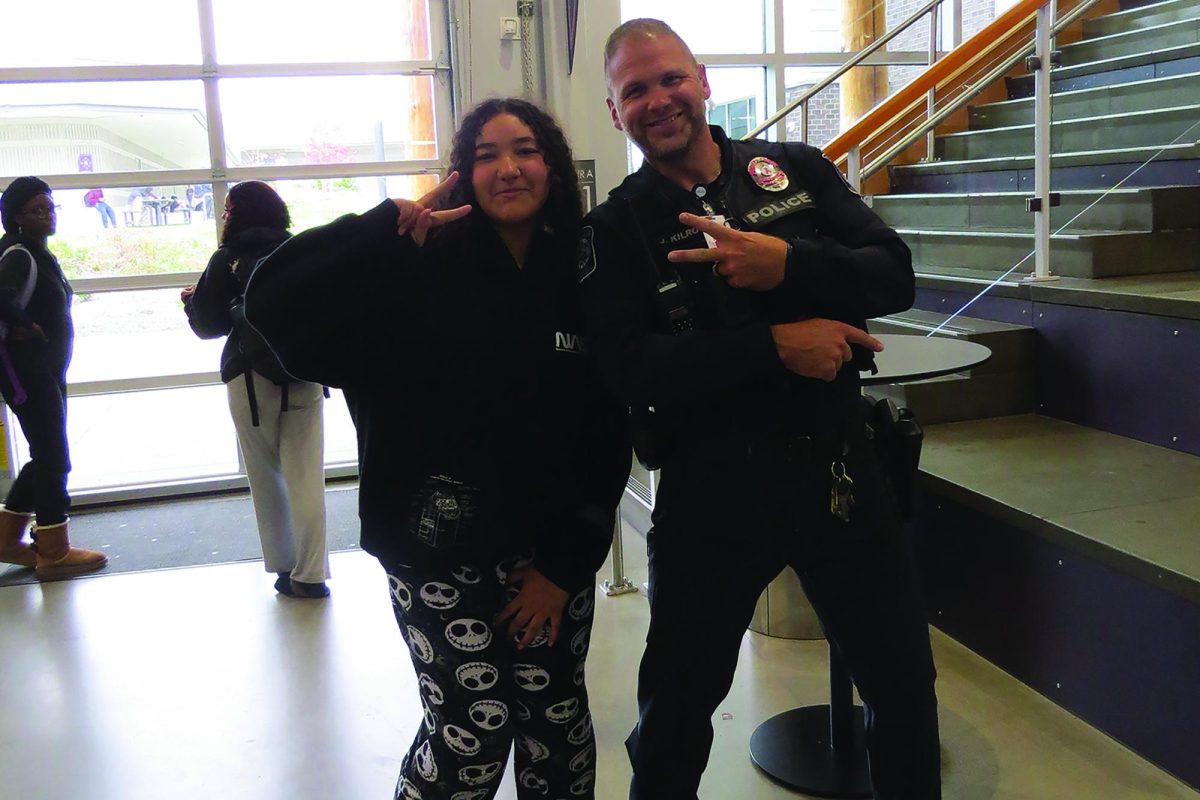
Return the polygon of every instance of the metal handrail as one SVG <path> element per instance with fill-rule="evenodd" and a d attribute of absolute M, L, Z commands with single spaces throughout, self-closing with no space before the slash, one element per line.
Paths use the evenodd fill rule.
<path fill-rule="evenodd" d="M 1036 42 L 1031 41 L 974 84 L 969 90 L 961 94 L 937 114 L 929 118 L 877 158 L 873 159 L 870 166 L 863 165 L 860 171 L 862 182 L 881 170 L 898 155 L 963 107 L 994 82 L 1002 77 L 1018 63 L 1035 51 Z M 1056 35 L 1078 19 L 1100 0 L 1083 0 L 1075 9 L 1052 27 L 1052 34 Z M 1047 5 L 1055 0 L 1047 0 Z"/>
<path fill-rule="evenodd" d="M 894 29 L 857 54 L 815 85 L 787 103 L 782 109 L 745 135 L 744 139 L 751 139 L 778 122 L 849 71 L 861 63 L 887 44 L 890 40 L 913 25 L 937 6 L 947 0 L 931 0 L 927 4 Z"/>

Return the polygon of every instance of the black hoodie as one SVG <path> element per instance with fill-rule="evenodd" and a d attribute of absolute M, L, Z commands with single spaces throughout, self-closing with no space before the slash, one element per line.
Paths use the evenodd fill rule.
<path fill-rule="evenodd" d="M 537 234 L 523 268 L 519 269 L 495 230 L 478 212 L 441 230 L 419 249 L 410 236 L 396 236 L 397 207 L 387 200 L 366 214 L 349 216 L 293 237 L 260 265 L 246 292 L 247 319 L 267 338 L 289 372 L 302 379 L 344 388 L 358 432 L 362 546 L 384 562 L 423 567 L 504 556 L 534 545 L 537 569 L 559 586 L 572 591 L 592 581 L 611 544 L 614 515 L 630 465 L 624 411 L 604 391 L 582 335 L 582 313 L 574 286 L 575 239 Z"/>

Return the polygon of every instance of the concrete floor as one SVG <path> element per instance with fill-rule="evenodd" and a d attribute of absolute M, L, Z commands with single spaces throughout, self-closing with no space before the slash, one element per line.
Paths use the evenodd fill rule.
<path fill-rule="evenodd" d="M 333 555 L 330 601 L 297 601 L 278 597 L 258 562 L 121 575 L 0 589 L 0 799 L 5 800 L 283 800 L 365 800 L 390 798 L 401 756 L 421 720 L 413 670 L 392 618 L 384 575 L 370 556 L 358 552 Z M 1058 798 L 1097 800 L 1200 799 L 1195 792 L 943 636 L 934 633 L 943 731 L 944 797 L 959 800 Z M 774 639 L 747 633 L 734 689 L 717 714 L 714 752 L 700 792 L 704 800 L 777 800 L 800 797 L 759 775 L 747 757 L 747 739 L 758 722 L 789 707 L 828 701 L 825 644 Z M 599 746 L 598 800 L 624 798 L 629 772 L 621 744 L 635 717 L 633 686 L 648 611 L 641 593 L 599 599 L 588 676 Z M 626 551 L 632 578 L 640 584 L 645 569 L 641 538 L 629 532 Z M 511 776 L 498 798 L 515 800 Z"/>

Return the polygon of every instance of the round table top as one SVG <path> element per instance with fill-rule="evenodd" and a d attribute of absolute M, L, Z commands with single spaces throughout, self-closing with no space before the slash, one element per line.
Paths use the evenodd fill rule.
<path fill-rule="evenodd" d="M 878 370 L 877 374 L 861 373 L 861 384 L 874 385 L 926 379 L 963 371 L 983 363 L 992 355 L 988 347 L 962 339 L 903 334 L 875 334 L 884 345 L 884 350 L 874 356 Z"/>

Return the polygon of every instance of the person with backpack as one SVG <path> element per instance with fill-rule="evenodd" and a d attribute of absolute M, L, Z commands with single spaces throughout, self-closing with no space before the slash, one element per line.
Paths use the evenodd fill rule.
<path fill-rule="evenodd" d="M 221 358 L 221 379 L 227 386 L 228 401 L 244 458 L 267 572 L 276 573 L 275 589 L 284 596 L 319 599 L 330 595 L 325 580 L 329 577 L 324 489 L 323 386 L 293 379 L 283 368 L 255 330 L 246 324 L 241 310 L 245 289 L 258 262 L 289 238 L 290 215 L 285 203 L 269 185 L 258 181 L 246 181 L 231 187 L 226 200 L 220 245 L 196 285 L 183 290 L 181 296 L 192 330 L 203 339 L 228 336 Z"/>
<path fill-rule="evenodd" d="M 66 428 L 66 375 L 73 349 L 74 332 L 70 309 L 73 292 L 56 259 L 47 246 L 47 238 L 56 232 L 56 210 L 48 184 L 35 177 L 14 178 L 0 197 L 0 220 L 5 230 L 0 242 L 0 392 L 13 411 L 28 442 L 30 458 L 20 470 L 0 510 L 0 562 L 34 568 L 40 580 L 58 580 L 100 569 L 108 563 L 105 553 L 70 547 L 67 512 L 70 504 L 66 480 L 71 467 Z M 22 539 L 34 519 L 31 546 Z"/>

